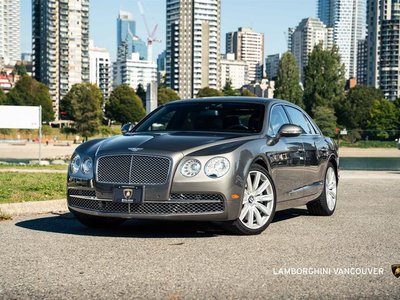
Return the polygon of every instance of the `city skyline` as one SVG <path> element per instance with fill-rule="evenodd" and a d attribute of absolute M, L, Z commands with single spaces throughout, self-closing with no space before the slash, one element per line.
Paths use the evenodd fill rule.
<path fill-rule="evenodd" d="M 287 51 L 287 41 L 285 37 L 288 27 L 293 26 L 302 18 L 316 15 L 316 0 L 306 0 L 302 1 L 286 0 L 281 1 L 277 0 L 268 1 L 258 0 L 250 0 L 245 3 L 239 0 L 222 0 L 221 19 L 221 49 L 225 49 L 225 33 L 235 30 L 239 27 L 251 27 L 255 30 L 265 34 L 265 55 L 279 53 Z M 146 38 L 145 28 L 136 0 L 120 0 L 104 5 L 104 0 L 90 0 L 90 39 L 93 39 L 96 45 L 108 49 L 114 62 L 116 58 L 117 29 L 116 20 L 121 9 L 132 13 L 137 24 L 137 33 L 142 39 Z M 162 43 L 154 45 L 154 58 L 166 48 L 165 32 L 166 22 L 166 9 L 164 0 L 143 0 L 144 10 L 150 25 L 159 24 L 157 37 L 161 39 Z M 21 52 L 31 52 L 31 0 L 21 0 Z M 288 6 L 292 7 L 290 10 L 284 9 Z"/>

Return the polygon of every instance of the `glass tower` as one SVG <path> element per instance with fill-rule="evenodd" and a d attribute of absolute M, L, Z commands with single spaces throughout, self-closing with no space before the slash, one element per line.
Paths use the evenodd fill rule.
<path fill-rule="evenodd" d="M 131 13 L 123 11 L 120 11 L 117 20 L 117 49 L 119 54 L 120 47 L 124 44 L 127 44 L 127 53 L 128 57 L 135 52 L 139 53 L 140 59 L 143 60 L 147 60 L 147 48 L 146 43 L 137 36 L 136 35 L 136 23 Z"/>

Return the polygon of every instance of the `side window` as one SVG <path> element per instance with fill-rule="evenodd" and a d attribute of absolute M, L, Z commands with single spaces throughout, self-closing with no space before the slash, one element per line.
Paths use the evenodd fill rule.
<path fill-rule="evenodd" d="M 270 114 L 268 131 L 268 135 L 271 136 L 275 136 L 282 125 L 290 123 L 284 110 L 282 106 L 278 105 L 280 106 L 274 106 Z"/>
<path fill-rule="evenodd" d="M 305 134 L 315 134 L 313 127 L 303 113 L 299 110 L 295 108 L 289 106 L 285 106 L 285 108 L 288 113 L 293 125 L 294 124 L 300 126 Z"/>

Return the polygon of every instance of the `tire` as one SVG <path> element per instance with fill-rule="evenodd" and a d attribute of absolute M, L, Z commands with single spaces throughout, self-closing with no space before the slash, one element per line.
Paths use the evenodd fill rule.
<path fill-rule="evenodd" d="M 105 217 L 94 216 L 86 214 L 81 213 L 73 210 L 70 210 L 71 212 L 76 218 L 80 223 L 89 228 L 112 228 L 121 225 L 125 221 L 124 219 Z"/>
<path fill-rule="evenodd" d="M 327 169 L 325 173 L 324 183 L 324 187 L 323 191 L 319 197 L 315 200 L 307 204 L 307 208 L 310 214 L 320 216 L 331 216 L 335 212 L 337 201 L 337 178 L 335 169 L 332 163 L 328 163 Z"/>
<path fill-rule="evenodd" d="M 273 219 L 276 208 L 276 190 L 272 179 L 265 168 L 261 167 L 260 165 L 254 164 L 251 167 L 247 176 L 246 182 L 243 194 L 242 205 L 239 217 L 235 221 L 227 223 L 225 227 L 227 230 L 235 234 L 244 235 L 256 235 L 262 233 L 269 225 Z"/>

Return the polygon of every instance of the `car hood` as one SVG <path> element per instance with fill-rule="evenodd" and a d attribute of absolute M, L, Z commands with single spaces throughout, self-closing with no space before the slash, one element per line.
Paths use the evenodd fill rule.
<path fill-rule="evenodd" d="M 103 141 L 99 147 L 97 153 L 98 156 L 109 154 L 132 152 L 155 153 L 176 153 L 178 152 L 186 155 L 192 152 L 201 150 L 213 146 L 224 145 L 228 143 L 239 143 L 250 139 L 254 139 L 254 136 L 240 136 L 236 134 L 224 133 L 192 133 L 175 132 L 171 133 L 150 133 L 142 134 L 136 133 L 113 137 Z"/>

